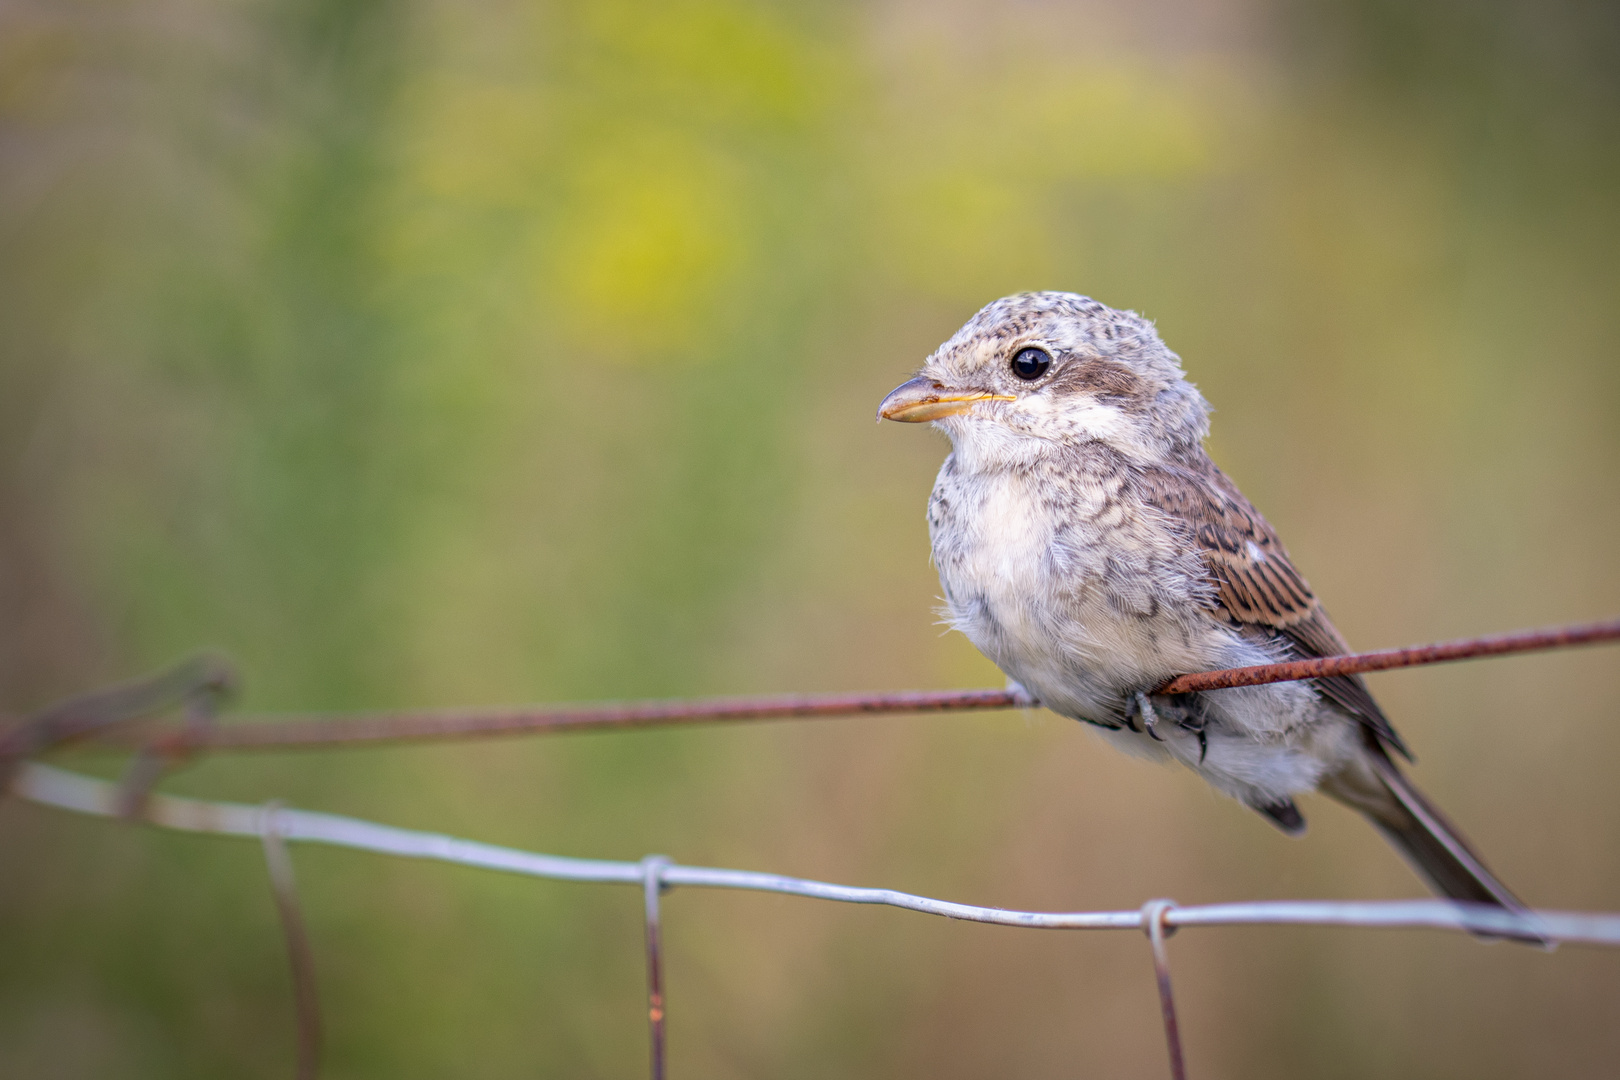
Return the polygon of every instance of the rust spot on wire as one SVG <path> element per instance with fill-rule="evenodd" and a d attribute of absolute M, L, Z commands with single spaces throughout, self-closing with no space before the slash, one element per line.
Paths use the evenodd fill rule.
<path fill-rule="evenodd" d="M 647 971 L 650 1051 L 650 1073 L 652 1080 L 665 1080 L 665 1012 L 662 969 L 660 899 L 665 886 L 663 875 L 671 860 L 661 856 L 648 856 L 642 860 Z"/>

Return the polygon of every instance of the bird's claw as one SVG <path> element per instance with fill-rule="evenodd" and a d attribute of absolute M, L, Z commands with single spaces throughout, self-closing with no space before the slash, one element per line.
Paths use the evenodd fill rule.
<path fill-rule="evenodd" d="M 1156 741 L 1165 741 L 1156 731 L 1158 716 L 1147 694 L 1142 691 L 1137 691 L 1134 695 L 1143 724 L 1143 728 L 1148 735 Z"/>
<path fill-rule="evenodd" d="M 1156 741 L 1165 742 L 1166 738 L 1158 733 L 1157 728 L 1161 718 L 1147 691 L 1136 691 L 1131 696 L 1126 711 L 1126 726 L 1139 733 L 1144 733 Z M 1204 718 L 1198 709 L 1176 717 L 1175 722 L 1182 730 L 1191 732 L 1196 736 L 1200 750 L 1199 765 L 1203 764 L 1207 757 L 1208 749 L 1208 737 Z M 1142 719 L 1140 728 L 1132 720 L 1138 716 Z"/>

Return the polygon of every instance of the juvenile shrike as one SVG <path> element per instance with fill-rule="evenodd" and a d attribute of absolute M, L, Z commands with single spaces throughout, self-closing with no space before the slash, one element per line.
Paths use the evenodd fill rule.
<path fill-rule="evenodd" d="M 1204 451 L 1209 406 L 1147 320 L 1072 293 L 1044 292 L 1010 296 L 986 306 L 881 403 L 880 418 L 934 423 L 952 442 L 928 504 L 930 535 L 949 622 L 1046 708 L 1092 725 L 1127 752 L 1183 764 L 1293 836 L 1305 830 L 1294 796 L 1317 789 L 1365 814 L 1441 895 L 1523 910 L 1446 818 L 1407 780 L 1389 752 L 1410 755 L 1358 675 L 1168 696 L 1151 693 L 1177 674 L 1344 653 L 1350 651 L 1268 523 Z"/>

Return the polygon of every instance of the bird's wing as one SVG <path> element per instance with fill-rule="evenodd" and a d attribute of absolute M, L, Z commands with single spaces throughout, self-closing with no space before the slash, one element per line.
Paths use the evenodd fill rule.
<path fill-rule="evenodd" d="M 1349 647 L 1290 558 L 1272 527 L 1224 474 L 1211 464 L 1202 469 L 1159 469 L 1144 474 L 1147 499 L 1183 527 L 1200 552 L 1214 588 L 1212 610 L 1217 617 L 1237 627 L 1257 631 L 1279 641 L 1298 659 L 1349 653 Z M 1349 675 L 1310 680 L 1323 695 L 1358 718 L 1387 743 L 1408 757 L 1409 753 L 1359 676 Z"/>

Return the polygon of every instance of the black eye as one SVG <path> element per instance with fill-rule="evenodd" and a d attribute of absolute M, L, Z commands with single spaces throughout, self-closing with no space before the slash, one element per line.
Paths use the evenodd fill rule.
<path fill-rule="evenodd" d="M 1016 376 L 1025 380 L 1033 380 L 1038 378 L 1048 370 L 1052 362 L 1050 355 L 1040 348 L 1030 347 L 1020 350 L 1011 361 L 1011 369 Z"/>

